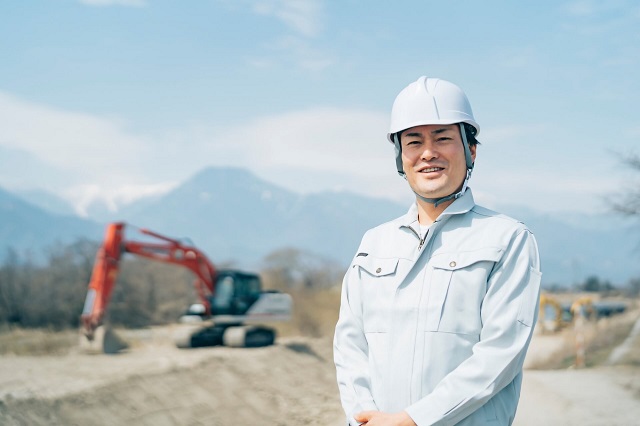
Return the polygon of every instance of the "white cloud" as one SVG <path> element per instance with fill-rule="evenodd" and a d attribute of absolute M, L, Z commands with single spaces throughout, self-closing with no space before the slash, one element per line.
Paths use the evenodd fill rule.
<path fill-rule="evenodd" d="M 385 140 L 389 115 L 385 112 L 343 108 L 313 108 L 258 118 L 246 123 L 201 124 L 179 129 L 157 129 L 157 134 L 136 135 L 122 121 L 76 112 L 65 111 L 32 103 L 0 93 L 0 148 L 23 151 L 52 168 L 47 176 L 57 170 L 65 171 L 64 185 L 57 187 L 57 193 L 74 203 L 81 213 L 98 199 L 114 209 L 144 195 L 161 194 L 208 165 L 243 167 L 267 180 L 298 192 L 307 193 L 325 190 L 345 190 L 409 203 L 412 195 L 406 183 L 395 171 L 393 147 Z M 482 129 L 478 164 L 471 183 L 481 200 L 538 206 L 540 210 L 567 210 L 577 205 L 595 207 L 601 205 L 600 195 L 616 185 L 616 173 L 594 174 L 588 166 L 577 167 L 585 162 L 578 157 L 550 156 L 547 150 L 536 151 L 536 141 L 544 126 L 529 125 Z M 24 170 L 24 179 L 34 179 L 32 171 Z M 49 180 L 36 187 L 47 187 Z"/>
<path fill-rule="evenodd" d="M 296 67 L 303 70 L 311 72 L 320 72 L 335 65 L 338 61 L 335 57 L 320 49 L 314 47 L 305 39 L 294 36 L 286 36 L 275 40 L 263 43 L 259 54 L 253 57 L 247 57 L 245 60 L 248 65 L 256 69 L 271 69 L 279 67 Z M 264 56 L 266 51 L 271 56 Z"/>
<path fill-rule="evenodd" d="M 223 132 L 219 129 L 208 132 L 202 128 L 197 131 L 180 131 L 194 143 L 201 147 L 201 155 L 221 165 L 233 165 L 247 168 L 265 179 L 302 193 L 315 192 L 322 190 L 346 190 L 375 196 L 405 200 L 405 184 L 395 171 L 393 146 L 386 141 L 387 114 L 368 110 L 333 108 L 314 108 L 260 118 L 246 124 Z"/>
<path fill-rule="evenodd" d="M 542 59 L 536 49 L 531 46 L 518 46 L 518 49 L 501 49 L 495 52 L 493 62 L 507 68 L 528 68 L 540 63 Z"/>
<path fill-rule="evenodd" d="M 369 111 L 332 108 L 316 108 L 258 119 L 244 128 L 232 132 L 224 138 L 228 140 L 255 141 L 245 152 L 251 163 L 257 163 L 271 167 L 293 167 L 332 172 L 349 172 L 355 175 L 368 175 L 375 172 L 393 153 L 392 147 L 386 140 L 387 115 Z"/>
<path fill-rule="evenodd" d="M 312 40 L 322 32 L 324 19 L 323 5 L 320 1 L 312 0 L 248 0 L 254 13 L 267 16 L 271 16 L 283 22 L 293 32 L 262 43 L 263 48 L 258 56 L 247 59 L 248 64 L 259 69 L 293 65 L 307 71 L 316 72 L 321 71 L 335 64 L 336 60 L 334 56 L 315 46 Z M 264 51 L 271 52 L 274 56 L 264 57 Z"/>
<path fill-rule="evenodd" d="M 115 6 L 138 7 L 142 7 L 147 6 L 147 0 L 77 0 L 82 4 L 90 6 L 97 6 L 101 7 L 110 6 Z"/>
<path fill-rule="evenodd" d="M 0 145 L 10 148 L 23 150 L 34 155 L 42 161 L 64 170 L 73 171 L 82 179 L 108 179 L 115 182 L 126 180 L 138 174 L 133 166 L 126 174 L 112 173 L 117 165 L 122 168 L 121 172 L 139 161 L 137 159 L 147 147 L 148 143 L 143 137 L 135 136 L 128 132 L 124 123 L 115 119 L 108 119 L 79 112 L 63 111 L 22 100 L 0 92 Z"/>
<path fill-rule="evenodd" d="M 267 16 L 272 16 L 278 19 L 294 31 L 306 37 L 313 37 L 319 34 L 322 30 L 324 18 L 323 5 L 321 1 L 317 0 L 251 0 L 253 12 Z"/>
<path fill-rule="evenodd" d="M 568 12 L 567 13 L 573 16 L 588 16 L 593 15 L 596 9 L 596 5 L 591 1 L 586 0 L 582 1 L 575 1 L 565 5 L 564 9 Z"/>
<path fill-rule="evenodd" d="M 615 33 L 619 33 L 622 28 L 636 29 L 640 19 L 640 9 L 635 2 L 631 2 L 626 0 L 615 0 L 597 2 L 589 0 L 582 0 L 573 2 L 566 4 L 563 8 L 569 18 L 564 27 L 582 36 L 597 36 L 601 37 L 607 34 Z M 633 45 L 633 38 L 629 37 L 630 44 Z"/>
<path fill-rule="evenodd" d="M 635 1 L 631 0 L 610 0 L 606 1 L 584 0 L 577 0 L 565 4 L 562 8 L 569 16 L 580 18 L 587 18 L 591 17 L 599 19 L 612 12 L 622 12 L 632 18 L 640 18 L 640 9 Z"/>
<path fill-rule="evenodd" d="M 568 211 L 580 209 L 584 211 L 603 212 L 608 208 L 604 200 L 605 195 L 617 191 L 623 181 L 623 175 L 615 160 L 603 147 L 591 148 L 582 143 L 583 134 L 562 131 L 550 123 L 485 127 L 480 132 L 481 145 L 478 149 L 478 157 L 471 185 L 482 196 L 478 199 L 492 209 L 504 204 L 522 204 L 541 211 Z"/>
<path fill-rule="evenodd" d="M 295 66 L 306 71 L 317 72 L 327 69 L 337 62 L 335 56 L 322 49 L 315 46 L 315 39 L 323 32 L 325 19 L 323 0 L 220 0 L 228 9 L 249 8 L 252 13 L 276 19 L 283 23 L 289 31 L 274 38 L 261 40 L 259 53 L 245 59 L 247 64 L 257 69 L 264 69 Z"/>
<path fill-rule="evenodd" d="M 65 184 L 52 188 L 49 182 L 39 181 L 26 169 L 22 179 L 31 185 L 18 185 L 20 176 L 12 176 L 12 183 L 22 187 L 37 187 L 52 190 L 74 203 L 81 212 L 92 202 L 99 199 L 114 207 L 144 195 L 161 193 L 208 165 L 223 165 L 244 167 L 266 179 L 300 192 L 313 192 L 321 190 L 342 189 L 378 196 L 397 198 L 402 197 L 403 182 L 394 171 L 393 148 L 385 139 L 388 114 L 363 110 L 332 108 L 317 108 L 260 118 L 239 126 L 194 125 L 179 129 L 159 129 L 156 135 L 138 135 L 130 131 L 122 120 L 57 109 L 26 101 L 0 92 L 0 148 L 21 150 L 54 170 L 63 170 L 66 176 Z"/>
<path fill-rule="evenodd" d="M 514 170 L 510 169 L 484 171 L 473 176 L 471 186 L 475 189 L 480 189 L 482 196 L 478 199 L 489 208 L 498 208 L 503 205 L 524 205 L 538 211 L 551 212 L 567 212 L 579 210 L 588 213 L 601 213 L 606 212 L 610 209 L 605 200 L 606 196 L 612 194 L 612 188 L 619 188 L 619 181 L 614 175 L 601 178 L 581 175 L 577 173 L 566 174 L 561 171 L 541 169 L 537 170 L 526 169 Z"/>
<path fill-rule="evenodd" d="M 640 126 L 633 126 L 628 129 L 626 133 L 630 136 L 629 137 L 636 139 L 636 138 L 640 138 Z"/>
<path fill-rule="evenodd" d="M 6 150 L 20 150 L 32 164 L 42 163 L 46 173 L 42 173 L 38 170 L 22 170 L 23 175 L 0 176 L 0 183 L 13 187 L 36 187 L 56 192 L 60 195 L 77 202 L 100 192 L 104 198 L 113 198 L 114 194 L 132 192 L 128 187 L 133 184 L 139 185 L 136 192 L 144 195 L 143 185 L 154 187 L 159 184 L 149 180 L 147 174 L 150 166 L 146 160 L 154 151 L 152 143 L 144 137 L 132 134 L 121 120 L 100 117 L 84 113 L 61 110 L 26 101 L 0 92 L 0 147 Z M 55 173 L 60 172 L 60 177 L 56 179 Z"/>
<path fill-rule="evenodd" d="M 492 127 L 485 129 L 481 127 L 481 131 L 478 139 L 479 139 L 481 143 L 486 140 L 491 147 L 504 144 L 512 143 L 522 138 L 523 137 L 543 133 L 544 131 L 548 131 L 548 126 L 543 124 L 538 124 L 536 125 L 507 125 L 495 127 Z"/>
<path fill-rule="evenodd" d="M 337 59 L 314 47 L 306 40 L 299 37 L 288 36 L 279 39 L 267 45 L 270 50 L 280 55 L 280 62 L 292 62 L 299 67 L 311 72 L 321 71 L 335 64 Z"/>

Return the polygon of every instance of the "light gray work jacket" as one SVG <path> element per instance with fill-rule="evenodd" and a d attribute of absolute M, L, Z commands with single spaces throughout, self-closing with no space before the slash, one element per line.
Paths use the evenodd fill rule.
<path fill-rule="evenodd" d="M 534 237 L 523 223 L 476 205 L 468 188 L 464 195 L 452 203 L 431 226 L 424 241 L 419 237 L 416 204 L 404 216 L 368 230 L 343 281 L 340 313 L 334 337 L 334 357 L 341 400 L 349 424 L 358 425 L 352 417 L 362 410 L 378 410 L 386 412 L 406 411 L 418 425 L 509 425 L 513 422 L 520 393 L 523 363 L 537 317 L 541 274 L 537 245 Z"/>

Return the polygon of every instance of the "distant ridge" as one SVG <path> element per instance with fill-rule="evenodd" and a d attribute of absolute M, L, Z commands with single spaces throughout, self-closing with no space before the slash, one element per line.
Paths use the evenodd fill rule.
<path fill-rule="evenodd" d="M 57 243 L 69 243 L 81 238 L 86 238 L 95 240 L 99 239 L 103 228 L 100 224 L 71 215 L 59 215 L 40 208 L 5 190 L 0 187 L 0 258 L 3 258 L 8 249 L 12 249 L 19 253 L 29 253 L 36 256 L 45 248 Z"/>
<path fill-rule="evenodd" d="M 378 199 L 346 192 L 323 192 L 305 195 L 295 193 L 261 179 L 246 169 L 227 167 L 207 167 L 164 195 L 144 198 L 123 207 L 117 213 L 102 212 L 98 220 L 93 221 L 71 216 L 58 215 L 35 206 L 4 190 L 0 190 L 0 249 L 39 250 L 57 241 L 68 242 L 81 236 L 99 241 L 107 221 L 123 221 L 177 238 L 188 237 L 216 263 L 231 261 L 240 267 L 255 269 L 261 267 L 261 260 L 272 251 L 287 247 L 299 248 L 348 266 L 364 232 L 368 229 L 403 214 L 409 207 L 384 199 Z M 516 209 L 517 218 L 524 221 L 533 231 L 540 247 L 544 284 L 570 285 L 595 274 L 620 286 L 630 278 L 640 276 L 639 250 L 640 232 L 625 222 L 612 220 L 610 216 L 577 216 L 542 214 L 524 209 Z"/>
<path fill-rule="evenodd" d="M 239 264 L 254 265 L 270 252 L 283 247 L 303 248 L 348 264 L 364 231 L 370 227 L 401 214 L 404 208 L 386 200 L 367 198 L 345 193 L 321 193 L 310 195 L 300 195 L 264 181 L 247 171 L 239 168 L 211 168 L 201 171 L 172 191 L 141 208 L 134 204 L 123 210 L 120 215 L 127 220 L 154 229 L 187 235 L 215 259 L 232 260 Z"/>

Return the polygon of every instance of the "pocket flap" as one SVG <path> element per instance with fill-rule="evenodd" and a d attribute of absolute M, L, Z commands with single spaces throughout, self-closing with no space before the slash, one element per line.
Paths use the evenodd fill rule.
<path fill-rule="evenodd" d="M 497 262 L 502 257 L 503 249 L 496 247 L 488 247 L 472 251 L 445 253 L 439 254 L 431 259 L 431 263 L 434 268 L 453 271 L 459 269 L 467 267 L 481 261 L 486 261 Z"/>
<path fill-rule="evenodd" d="M 354 259 L 353 266 L 358 266 L 371 275 L 376 276 L 383 276 L 395 273 L 400 258 L 378 258 L 370 255 L 368 256 L 359 256 Z"/>

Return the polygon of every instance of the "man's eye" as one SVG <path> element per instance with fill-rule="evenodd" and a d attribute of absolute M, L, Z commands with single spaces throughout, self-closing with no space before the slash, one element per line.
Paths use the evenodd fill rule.
<path fill-rule="evenodd" d="M 441 137 L 436 140 L 438 141 L 445 141 L 452 140 L 452 138 L 448 137 Z"/>

